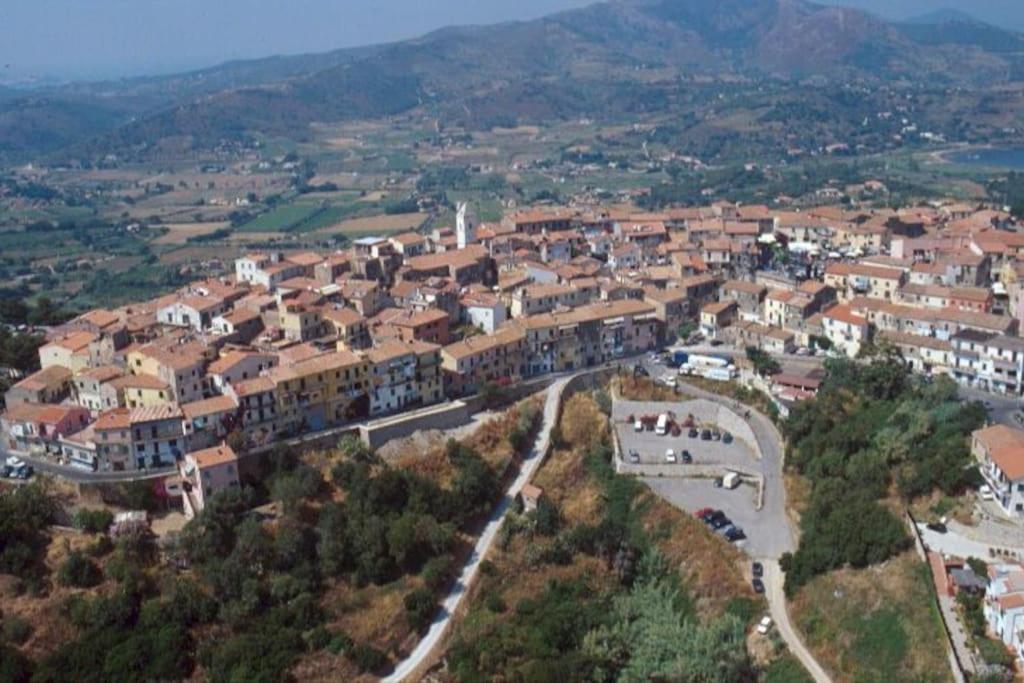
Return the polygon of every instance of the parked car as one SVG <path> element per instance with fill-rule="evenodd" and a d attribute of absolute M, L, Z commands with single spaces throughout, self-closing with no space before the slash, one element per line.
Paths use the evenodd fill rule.
<path fill-rule="evenodd" d="M 696 438 L 700 435 L 698 429 L 694 428 L 690 428 L 688 432 L 689 439 L 690 438 Z"/>
<path fill-rule="evenodd" d="M 724 513 L 720 510 L 713 510 L 704 516 L 703 521 L 709 525 L 716 521 L 720 519 L 727 519 Z"/>
<path fill-rule="evenodd" d="M 727 431 L 722 433 L 721 437 L 724 444 L 728 444 L 732 443 L 733 439 L 731 433 Z"/>
<path fill-rule="evenodd" d="M 670 448 L 666 450 L 665 459 L 667 463 L 673 464 L 677 463 L 677 457 L 674 449 Z"/>
<path fill-rule="evenodd" d="M 926 526 L 927 529 L 934 531 L 938 533 L 944 534 L 948 532 L 947 523 L 946 525 L 947 519 L 946 517 L 942 517 L 937 521 L 928 523 Z"/>
<path fill-rule="evenodd" d="M 757 627 L 757 632 L 762 635 L 766 635 L 770 630 L 773 624 L 773 620 L 770 616 L 766 615 L 760 621 Z"/>
<path fill-rule="evenodd" d="M 694 517 L 703 520 L 705 516 L 709 515 L 715 511 L 711 507 L 706 507 L 699 510 L 694 513 Z"/>
<path fill-rule="evenodd" d="M 730 542 L 737 542 L 746 539 L 746 536 L 744 531 L 741 527 L 734 527 L 726 531 L 724 535 L 726 539 Z"/>
<path fill-rule="evenodd" d="M 689 451 L 684 449 L 681 454 L 681 459 L 682 463 L 687 464 L 693 464 L 693 458 Z"/>
<path fill-rule="evenodd" d="M 711 438 L 713 441 L 717 441 L 721 440 L 721 433 L 717 430 L 712 430 L 711 433 Z"/>
<path fill-rule="evenodd" d="M 701 440 L 705 440 L 706 441 L 711 440 L 711 431 L 708 429 L 703 429 L 705 430 L 701 431 L 700 436 Z"/>
<path fill-rule="evenodd" d="M 640 458 L 639 453 L 635 450 L 631 450 L 629 454 L 629 459 L 631 463 L 636 464 L 640 463 Z"/>
<path fill-rule="evenodd" d="M 711 523 L 712 528 L 716 531 L 732 524 L 731 520 L 723 514 L 721 517 L 714 519 Z"/>
<path fill-rule="evenodd" d="M 752 574 L 754 578 L 759 578 L 763 577 L 764 573 L 764 568 L 762 562 L 752 562 Z"/>
<path fill-rule="evenodd" d="M 643 423 L 641 419 L 637 418 L 634 423 L 634 431 L 637 432 L 642 432 L 644 428 Z"/>
<path fill-rule="evenodd" d="M 760 594 L 765 594 L 765 587 L 762 579 L 758 578 L 754 578 L 752 581 L 752 587 L 755 593 Z"/>
<path fill-rule="evenodd" d="M 991 488 L 987 485 L 983 485 L 979 487 L 979 493 L 982 500 L 989 501 L 994 501 L 995 497 L 993 493 Z"/>

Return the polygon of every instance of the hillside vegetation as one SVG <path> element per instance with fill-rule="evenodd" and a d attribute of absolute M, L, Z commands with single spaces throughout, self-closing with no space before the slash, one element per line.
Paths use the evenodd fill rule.
<path fill-rule="evenodd" d="M 910 539 L 898 510 L 900 502 L 940 491 L 947 494 L 959 493 L 974 481 L 968 445 L 970 433 L 983 424 L 987 413 L 981 404 L 960 402 L 955 384 L 945 377 L 931 380 L 910 374 L 894 348 L 871 349 L 867 362 L 838 359 L 827 361 L 825 378 L 816 400 L 799 404 L 785 424 L 788 465 L 811 482 L 811 493 L 802 517 L 800 543 L 796 553 L 782 557 L 787 576 L 786 589 L 791 595 L 815 576 L 844 566 L 863 567 L 882 562 L 910 547 Z"/>
<path fill-rule="evenodd" d="M 758 669 L 746 650 L 746 627 L 763 607 L 741 578 L 741 554 L 706 530 L 703 525 L 654 496 L 646 487 L 632 479 L 614 474 L 606 417 L 589 394 L 573 396 L 565 405 L 554 451 L 534 480 L 545 492 L 536 512 L 512 514 L 501 531 L 498 550 L 482 565 L 482 577 L 473 590 L 470 609 L 457 626 L 446 658 L 450 678 L 456 681 L 525 680 L 534 681 L 594 680 L 599 681 L 679 680 L 703 682 L 750 679 Z"/>

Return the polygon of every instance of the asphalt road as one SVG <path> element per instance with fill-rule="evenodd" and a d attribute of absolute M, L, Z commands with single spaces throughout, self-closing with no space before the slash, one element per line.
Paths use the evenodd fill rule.
<path fill-rule="evenodd" d="M 772 560 L 764 562 L 765 573 L 764 580 L 766 590 L 765 595 L 769 605 L 771 615 L 780 634 L 792 653 L 801 663 L 816 683 L 831 683 L 831 679 L 827 672 L 823 669 L 803 643 L 798 633 L 790 621 L 783 588 L 784 584 L 784 575 L 776 561 Z"/>
<path fill-rule="evenodd" d="M 33 466 L 36 472 L 57 476 L 75 483 L 109 483 L 142 480 L 164 476 L 172 474 L 177 470 L 173 467 L 148 470 L 142 473 L 135 471 L 109 472 L 95 472 L 77 467 L 61 465 L 50 459 L 21 453 L 11 454 L 0 444 L 0 464 L 9 456 L 15 455 Z"/>

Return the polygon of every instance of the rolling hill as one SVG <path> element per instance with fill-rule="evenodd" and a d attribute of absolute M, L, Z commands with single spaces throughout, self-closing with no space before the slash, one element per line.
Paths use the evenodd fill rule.
<path fill-rule="evenodd" d="M 237 62 L 176 76 L 68 86 L 23 97 L 0 99 L 0 154 L 21 155 L 61 151 L 89 156 L 111 148 L 145 149 L 165 137 L 179 137 L 199 147 L 255 131 L 305 137 L 311 122 L 384 117 L 419 108 L 472 127 L 582 115 L 611 117 L 672 106 L 666 90 L 678 90 L 693 78 L 767 79 L 795 84 L 806 78 L 873 83 L 902 81 L 975 87 L 1018 79 L 1024 64 L 1024 36 L 957 17 L 922 23 L 890 23 L 862 11 L 795 0 L 615 0 L 530 21 L 443 29 L 413 40 L 354 50 Z"/>

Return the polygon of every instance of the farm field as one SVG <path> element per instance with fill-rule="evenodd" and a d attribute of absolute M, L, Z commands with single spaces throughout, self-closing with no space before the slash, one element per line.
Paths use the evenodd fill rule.
<path fill-rule="evenodd" d="M 422 225 L 428 218 L 428 213 L 408 213 L 405 214 L 381 215 L 344 220 L 337 224 L 322 228 L 315 232 L 316 236 L 343 235 L 350 237 L 356 235 L 372 233 L 392 233 L 415 229 Z"/>
<path fill-rule="evenodd" d="M 161 225 L 169 231 L 152 242 L 156 245 L 181 245 L 187 243 L 190 238 L 208 235 L 226 227 L 230 224 L 226 222 L 202 222 L 198 223 L 174 223 Z"/>

